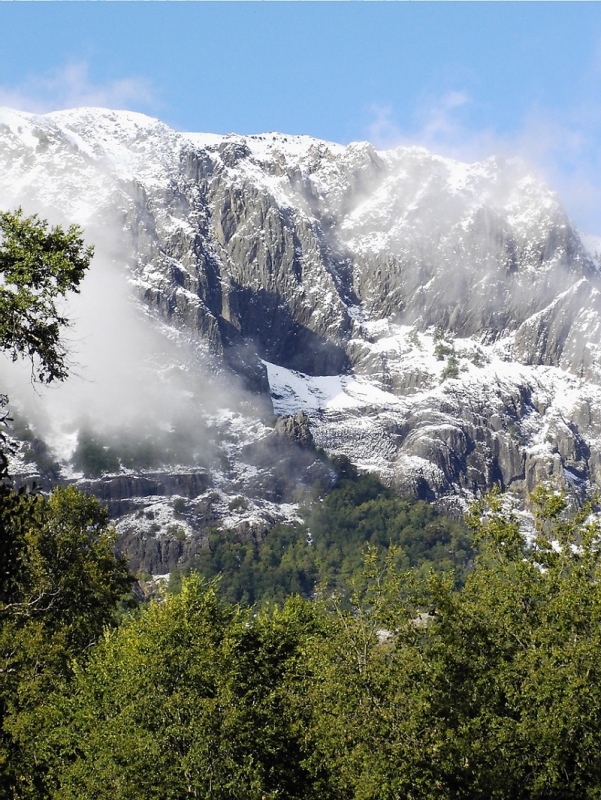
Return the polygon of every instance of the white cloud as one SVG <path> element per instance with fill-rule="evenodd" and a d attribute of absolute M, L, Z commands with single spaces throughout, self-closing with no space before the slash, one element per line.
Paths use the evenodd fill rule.
<path fill-rule="evenodd" d="M 372 119 L 368 126 L 368 138 L 377 148 L 386 149 L 397 147 L 415 145 L 426 147 L 434 152 L 451 157 L 468 159 L 481 157 L 484 143 L 489 144 L 492 137 L 490 131 L 479 131 L 475 134 L 469 130 L 463 119 L 468 116 L 472 100 L 469 94 L 464 91 L 454 90 L 437 97 L 430 97 L 417 107 L 413 115 L 413 125 L 403 128 L 396 122 L 392 106 L 372 106 Z"/>
<path fill-rule="evenodd" d="M 21 84 L 12 87 L 0 86 L 0 104 L 20 110 L 39 113 L 84 106 L 98 106 L 119 109 L 140 110 L 157 105 L 155 93 L 151 84 L 147 79 L 138 77 L 128 77 L 110 81 L 104 85 L 95 82 L 90 78 L 88 65 L 84 62 L 74 62 L 48 74 L 27 77 Z"/>
<path fill-rule="evenodd" d="M 387 149 L 403 145 L 420 145 L 438 154 L 466 161 L 476 161 L 492 155 L 521 156 L 558 192 L 567 212 L 580 227 L 594 233 L 601 233 L 601 104 L 593 94 L 561 113 L 535 107 L 520 121 L 512 134 L 501 135 L 492 129 L 470 125 L 470 111 L 474 103 L 465 91 L 452 91 L 431 100 L 415 111 L 411 126 L 402 126 L 396 121 L 392 106 L 374 106 L 367 130 L 369 140 L 378 148 Z"/>
<path fill-rule="evenodd" d="M 418 114 L 423 120 L 422 134 L 427 142 L 434 142 L 440 139 L 447 140 L 452 140 L 460 130 L 461 126 L 457 118 L 457 110 L 467 105 L 471 102 L 468 94 L 460 91 L 451 91 L 443 95 L 430 105 L 421 110 Z"/>
<path fill-rule="evenodd" d="M 393 118 L 393 110 L 391 106 L 372 105 L 371 109 L 372 119 L 367 128 L 369 141 L 378 149 L 392 149 L 402 144 L 407 144 L 406 139 L 400 127 Z"/>
<path fill-rule="evenodd" d="M 601 234 L 601 141 L 599 134 L 601 127 L 601 105 L 592 100 L 566 110 L 560 114 L 537 108 L 531 111 L 524 121 L 521 129 L 514 138 L 509 140 L 508 145 L 516 149 L 531 163 L 540 170 L 561 198 L 566 209 L 580 227 L 597 234 Z"/>

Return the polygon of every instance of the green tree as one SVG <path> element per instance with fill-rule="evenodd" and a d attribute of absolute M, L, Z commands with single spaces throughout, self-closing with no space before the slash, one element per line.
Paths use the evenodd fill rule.
<path fill-rule="evenodd" d="M 113 449 L 102 444 L 93 434 L 85 430 L 79 430 L 77 446 L 72 458 L 72 464 L 75 469 L 84 473 L 85 477 L 99 477 L 108 472 L 118 472 L 120 468 L 120 461 Z"/>
<path fill-rule="evenodd" d="M 61 336 L 69 322 L 59 309 L 59 301 L 70 292 L 77 292 L 92 257 L 93 248 L 84 246 L 79 228 L 73 224 L 66 232 L 59 226 L 49 228 L 47 222 L 35 216 L 25 217 L 20 209 L 13 213 L 0 211 L 0 274 L 2 278 L 0 289 L 0 349 L 9 353 L 14 360 L 23 356 L 31 359 L 33 377 L 42 382 L 64 379 L 69 374 L 66 362 L 67 350 Z"/>
<path fill-rule="evenodd" d="M 428 765 L 429 709 L 425 698 L 427 669 L 418 643 L 424 632 L 414 621 L 419 618 L 421 604 L 415 605 L 420 580 L 414 574 L 398 572 L 398 555 L 392 549 L 383 565 L 374 546 L 367 550 L 363 576 L 357 576 L 357 587 L 351 597 L 351 606 L 335 597 L 322 597 L 319 601 L 325 634 L 320 638 L 315 637 L 308 643 L 302 679 L 289 687 L 293 714 L 304 731 L 304 766 L 310 772 L 319 796 L 331 800 L 392 800 L 441 797 Z"/>
<path fill-rule="evenodd" d="M 52 227 L 35 215 L 27 218 L 20 209 L 14 212 L 0 212 L 0 351 L 7 353 L 14 361 L 23 356 L 31 361 L 32 379 L 45 383 L 63 379 L 68 375 L 67 349 L 61 335 L 70 322 L 60 310 L 60 302 L 70 292 L 77 292 L 93 255 L 93 248 L 84 246 L 79 227 L 72 225 L 66 232 L 59 226 Z M 5 484 L 9 479 L 5 434 L 0 430 L 0 478 Z M 0 414 L 6 407 L 9 398 L 0 394 Z M 8 412 L 4 411 L 0 422 L 6 422 Z"/>
<path fill-rule="evenodd" d="M 4 494 L 0 503 L 0 525 L 4 534 L 3 543 L 10 542 L 10 550 L 2 560 L 0 580 L 0 794 L 4 797 L 44 797 L 45 768 L 38 754 L 40 728 L 49 694 L 72 677 L 73 659 L 86 653 L 101 635 L 106 625 L 115 619 L 118 601 L 132 586 L 125 559 L 113 555 L 115 532 L 107 525 L 107 511 L 93 498 L 87 497 L 73 487 L 55 489 L 50 497 L 12 492 Z"/>
<path fill-rule="evenodd" d="M 67 694 L 54 702 L 53 724 L 45 744 L 55 765 L 53 797 L 69 800 L 95 798 L 117 800 L 179 800 L 185 796 L 226 800 L 311 799 L 308 773 L 300 764 L 302 749 L 288 711 L 286 684 L 302 659 L 303 645 L 316 629 L 314 608 L 303 600 L 290 600 L 282 609 L 274 608 L 255 615 L 219 600 L 214 586 L 193 575 L 184 581 L 181 593 L 151 604 L 145 612 L 105 636 Z"/>
<path fill-rule="evenodd" d="M 433 505 L 426 502 L 400 498 L 374 475 L 343 474 L 336 487 L 324 496 L 316 498 L 304 510 L 305 523 L 274 526 L 263 539 L 255 537 L 245 539 L 236 531 L 213 530 L 208 535 L 208 546 L 194 560 L 192 568 L 208 578 L 221 575 L 219 588 L 225 599 L 250 605 L 273 601 L 282 602 L 292 594 L 312 597 L 319 585 L 350 595 L 352 583 L 362 573 L 364 552 L 369 545 L 375 547 L 381 565 L 391 545 L 396 548 L 396 569 L 403 571 L 413 566 L 427 572 L 431 568 L 441 571 L 452 571 L 459 584 L 472 567 L 473 551 L 466 525 L 443 516 Z"/>
<path fill-rule="evenodd" d="M 364 574 L 353 576 L 353 595 L 323 593 L 313 602 L 294 598 L 258 613 L 227 604 L 196 576 L 184 581 L 181 594 L 168 596 L 106 635 L 87 660 L 80 660 L 73 683 L 57 687 L 22 730 L 40 730 L 33 738 L 36 760 L 50 769 L 50 796 L 58 798 L 215 798 L 245 800 L 282 797 L 328 800 L 438 800 L 485 798 L 533 800 L 601 797 L 601 636 L 600 527 L 588 508 L 571 518 L 562 497 L 540 490 L 533 498 L 537 512 L 535 545 L 528 546 L 515 520 L 495 495 L 472 512 L 471 523 L 481 543 L 475 567 L 459 585 L 452 572 L 399 571 L 402 554 L 390 549 L 383 564 L 377 545 L 368 548 Z"/>
<path fill-rule="evenodd" d="M 535 495 L 537 537 L 533 546 L 528 547 L 514 517 L 504 512 L 498 496 L 474 510 L 471 520 L 482 547 L 475 567 L 462 586 L 455 586 L 452 577 L 434 573 L 423 583 L 410 574 L 400 578 L 391 561 L 375 582 L 371 575 L 370 594 L 355 598 L 355 609 L 335 608 L 327 637 L 309 649 L 305 683 L 295 697 L 304 725 L 308 769 L 327 776 L 323 796 L 377 800 L 405 798 L 493 798 L 534 800 L 601 797 L 601 528 L 587 508 L 575 517 L 567 515 L 563 497 L 539 490 Z"/>

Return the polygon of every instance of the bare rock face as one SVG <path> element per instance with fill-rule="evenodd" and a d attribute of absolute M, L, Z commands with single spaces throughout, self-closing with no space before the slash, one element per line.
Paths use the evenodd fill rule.
<path fill-rule="evenodd" d="M 515 336 L 515 357 L 524 363 L 555 365 L 597 383 L 601 378 L 601 354 L 597 345 L 601 336 L 601 296 L 596 281 L 582 279 L 551 301 L 547 307 L 524 322 L 517 330 Z"/>
<path fill-rule="evenodd" d="M 159 496 L 166 497 L 183 497 L 194 498 L 203 494 L 210 486 L 210 476 L 205 472 L 192 471 L 182 472 L 172 471 L 168 472 L 162 471 L 140 475 L 121 475 L 109 476 L 96 480 L 83 480 L 79 482 L 80 488 L 88 494 L 92 494 L 105 503 L 113 516 L 119 516 L 137 508 L 132 498 L 143 498 Z"/>
<path fill-rule="evenodd" d="M 601 479 L 601 280 L 599 270 L 553 193 L 516 160 L 491 158 L 476 164 L 463 164 L 411 147 L 381 153 L 365 142 L 343 146 L 297 135 L 221 136 L 178 133 L 156 120 L 128 112 L 83 109 L 40 116 L 4 111 L 0 120 L 0 205 L 52 214 L 57 221 L 82 223 L 99 254 L 124 270 L 142 306 L 162 331 L 183 337 L 221 369 L 240 375 L 247 389 L 270 396 L 278 420 L 273 431 L 247 441 L 239 430 L 232 435 L 240 444 L 228 470 L 224 467 L 214 485 L 256 500 L 262 492 L 273 504 L 290 501 L 292 480 L 275 480 L 284 451 L 295 454 L 307 475 L 325 479 L 311 445 L 345 455 L 365 469 L 374 469 L 403 491 L 434 499 L 450 496 L 468 499 L 498 484 L 523 496 L 543 479 L 581 495 Z M 115 476 L 95 486 L 116 514 L 132 514 L 138 497 L 192 497 L 211 488 L 176 485 L 160 476 Z"/>
<path fill-rule="evenodd" d="M 309 417 L 302 411 L 293 416 L 283 416 L 278 418 L 275 425 L 274 432 L 276 436 L 289 440 L 303 447 L 310 447 L 313 443 L 313 436 L 310 429 Z"/>
<path fill-rule="evenodd" d="M 0 138 L 0 167 L 5 178 L 4 205 L 28 198 L 77 217 L 77 206 L 90 208 L 86 224 L 90 232 L 106 230 L 107 217 L 118 223 L 124 240 L 120 244 L 145 303 L 173 325 L 194 332 L 218 354 L 246 345 L 244 362 L 252 361 L 254 353 L 271 362 L 314 375 L 341 374 L 352 367 L 353 309 L 360 305 L 372 319 L 401 318 L 423 329 L 438 325 L 460 336 L 485 336 L 490 339 L 517 328 L 581 279 L 597 282 L 598 273 L 554 195 L 518 162 L 495 160 L 469 165 L 449 161 L 412 147 L 379 154 L 367 142 L 341 146 L 304 137 L 278 135 L 210 137 L 178 134 L 159 122 L 136 114 L 84 109 L 38 117 L 14 113 L 6 118 Z M 553 359 L 553 351 L 539 341 L 538 359 Z M 69 176 L 60 173 L 68 162 Z"/>

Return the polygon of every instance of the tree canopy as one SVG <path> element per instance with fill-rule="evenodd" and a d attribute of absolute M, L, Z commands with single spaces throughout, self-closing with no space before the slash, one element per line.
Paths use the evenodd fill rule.
<path fill-rule="evenodd" d="M 540 491 L 533 499 L 537 506 L 537 539 L 531 547 L 495 497 L 472 514 L 472 524 L 481 544 L 474 568 L 459 585 L 450 573 L 399 570 L 396 552 L 383 565 L 375 545 L 367 551 L 364 575 L 349 605 L 326 593 L 311 601 L 296 597 L 258 611 L 233 605 L 220 598 L 215 586 L 193 575 L 184 580 L 181 593 L 156 600 L 105 635 L 28 718 L 30 733 L 22 763 L 33 764 L 45 775 L 39 794 L 22 792 L 17 797 L 130 800 L 192 797 L 225 800 L 296 800 L 449 800 L 453 799 L 548 800 L 601 797 L 601 528 L 586 512 L 570 518 L 561 497 Z"/>
<path fill-rule="evenodd" d="M 60 310 L 59 301 L 70 292 L 77 292 L 93 254 L 93 248 L 84 246 L 79 226 L 72 225 L 66 231 L 60 226 L 49 227 L 46 221 L 35 215 L 26 217 L 20 208 L 15 212 L 0 212 L 0 349 L 8 353 L 15 360 L 21 356 L 31 359 L 33 378 L 45 383 L 66 378 L 68 371 L 66 362 L 67 350 L 61 337 L 69 321 Z"/>

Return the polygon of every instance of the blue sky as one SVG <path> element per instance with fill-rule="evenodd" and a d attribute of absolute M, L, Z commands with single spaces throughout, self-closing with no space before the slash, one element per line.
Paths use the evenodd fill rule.
<path fill-rule="evenodd" d="M 39 112 L 85 104 L 134 109 L 157 116 L 180 130 L 251 133 L 271 130 L 312 135 L 341 142 L 367 138 L 380 147 L 416 142 L 442 153 L 469 160 L 492 154 L 521 154 L 540 170 L 562 197 L 569 213 L 584 229 L 601 234 L 601 3 L 137 3 L 0 3 L 0 104 Z"/>

